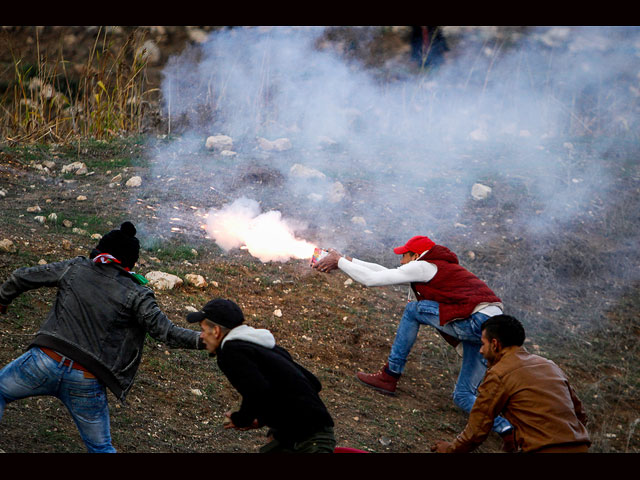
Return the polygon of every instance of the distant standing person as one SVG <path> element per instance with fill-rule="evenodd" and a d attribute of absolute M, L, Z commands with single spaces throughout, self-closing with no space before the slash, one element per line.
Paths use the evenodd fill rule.
<path fill-rule="evenodd" d="M 0 420 L 7 403 L 33 396 L 48 395 L 57 397 L 67 407 L 89 452 L 112 453 L 116 451 L 111 442 L 110 421 L 106 389 L 110 389 L 120 401 L 124 401 L 132 385 L 141 360 L 146 334 L 173 347 L 192 349 L 204 348 L 199 332 L 174 325 L 159 308 L 152 290 L 143 285 L 147 280 L 131 271 L 139 258 L 139 242 L 134 225 L 125 221 L 121 227 L 104 235 L 88 258 L 81 256 L 65 261 L 15 270 L 0 288 L 0 313 L 6 313 L 8 305 L 23 292 L 43 287 L 57 287 L 57 294 L 53 307 L 25 353 L 0 370 Z"/>
<path fill-rule="evenodd" d="M 444 62 L 446 53 L 449 49 L 445 38 L 442 32 L 442 27 L 438 26 L 411 26 L 411 52 L 413 61 L 421 68 L 432 67 L 436 67 L 440 65 Z"/>
<path fill-rule="evenodd" d="M 405 245 L 394 248 L 394 253 L 402 255 L 400 267 L 393 269 L 345 256 L 332 249 L 329 254 L 313 267 L 326 273 L 338 268 L 353 279 L 368 287 L 401 284 L 410 284 L 409 299 L 398 327 L 388 360 L 379 372 L 370 374 L 358 372 L 356 377 L 366 385 L 386 394 L 395 394 L 397 384 L 403 372 L 407 359 L 416 339 L 421 325 L 434 327 L 452 346 L 462 345 L 462 364 L 453 394 L 454 403 L 466 412 L 470 412 L 476 397 L 477 389 L 486 371 L 486 363 L 479 351 L 481 344 L 481 325 L 492 316 L 502 314 L 503 303 L 486 284 L 459 264 L 457 256 L 446 247 L 436 244 L 426 236 L 414 236 L 407 241 Z M 511 450 L 512 427 L 503 417 L 496 417 L 493 430 L 503 438 L 505 450 Z"/>
<path fill-rule="evenodd" d="M 562 370 L 552 361 L 527 352 L 523 345 L 526 334 L 521 323 L 513 317 L 506 315 L 497 315 L 482 324 L 482 344 L 481 353 L 490 365 L 486 375 L 478 390 L 478 396 L 469 416 L 468 422 L 463 432 L 452 442 L 439 441 L 431 449 L 441 453 L 465 453 L 471 451 L 483 443 L 490 431 L 494 418 L 499 414 L 504 414 L 514 427 L 515 444 L 523 452 L 550 453 L 586 453 L 590 445 L 589 435 L 585 427 L 587 420 L 582 404 Z"/>
<path fill-rule="evenodd" d="M 321 384 L 313 374 L 293 360 L 290 354 L 278 345 L 268 329 L 258 329 L 244 324 L 244 314 L 235 302 L 225 299 L 212 299 L 200 311 L 187 314 L 187 322 L 200 324 L 202 339 L 210 356 L 217 356 L 217 364 L 235 389 L 241 394 L 242 400 L 239 410 L 226 413 L 225 428 L 244 430 L 268 426 L 270 441 L 260 449 L 260 453 L 332 453 L 336 444 L 333 428 L 334 423 L 319 395 Z"/>

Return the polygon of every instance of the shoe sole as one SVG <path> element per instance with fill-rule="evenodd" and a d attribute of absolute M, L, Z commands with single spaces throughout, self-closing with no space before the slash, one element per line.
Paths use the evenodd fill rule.
<path fill-rule="evenodd" d="M 355 377 L 359 382 L 368 387 L 375 390 L 380 393 L 390 396 L 395 396 L 397 392 L 387 390 L 377 387 L 374 386 L 367 383 L 362 380 L 356 375 Z"/>

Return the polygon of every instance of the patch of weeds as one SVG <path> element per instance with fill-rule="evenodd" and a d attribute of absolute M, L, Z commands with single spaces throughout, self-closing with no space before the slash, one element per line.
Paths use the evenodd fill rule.
<path fill-rule="evenodd" d="M 190 245 L 163 242 L 155 239 L 147 240 L 143 239 L 141 242 L 141 247 L 146 251 L 163 262 L 180 262 L 186 260 L 190 261 L 197 258 L 197 252 L 193 252 L 194 248 Z"/>

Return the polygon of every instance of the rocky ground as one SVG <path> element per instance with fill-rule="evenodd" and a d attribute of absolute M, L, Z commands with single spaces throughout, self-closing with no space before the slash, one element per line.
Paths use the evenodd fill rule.
<path fill-rule="evenodd" d="M 100 236 L 127 218 L 137 224 L 143 244 L 139 273 L 160 272 L 180 279 L 171 289 L 153 284 L 159 303 L 173 321 L 187 327 L 183 316 L 215 295 L 236 299 L 252 325 L 270 329 L 285 348 L 319 377 L 324 387 L 322 396 L 335 419 L 338 444 L 375 452 L 427 453 L 434 440 L 451 438 L 465 426 L 465 417 L 450 400 L 460 360 L 456 352 L 431 330 L 422 329 L 396 397 L 384 396 L 364 387 L 355 378 L 356 370 L 376 371 L 386 358 L 407 295 L 404 287 L 365 288 L 340 273 L 323 274 L 310 270 L 307 259 L 265 263 L 241 248 L 223 252 L 202 227 L 208 212 L 249 191 L 264 199 L 264 208 L 280 209 L 286 218 L 303 214 L 311 191 L 290 190 L 286 179 L 291 173 L 314 174 L 300 168 L 301 158 L 318 160 L 328 151 L 340 158 L 343 145 L 331 142 L 310 153 L 289 149 L 286 142 L 271 143 L 294 135 L 269 138 L 232 138 L 234 149 L 214 148 L 213 132 L 201 133 L 202 148 L 190 153 L 189 173 L 172 170 L 164 160 L 174 139 L 166 134 L 166 118 L 161 130 L 107 142 L 84 141 L 67 145 L 3 145 L 0 151 L 0 277 L 5 278 L 18 267 L 87 254 Z M 601 191 L 588 200 L 589 207 L 546 234 L 530 235 L 518 227 L 522 218 L 540 218 L 543 200 L 532 194 L 534 184 L 508 168 L 510 154 L 482 148 L 474 149 L 472 166 L 443 168 L 437 172 L 440 190 L 426 187 L 398 199 L 399 206 L 420 197 L 427 205 L 463 183 L 466 197 L 453 222 L 445 221 L 450 207 L 429 214 L 429 220 L 443 227 L 437 232 L 460 257 L 461 263 L 486 280 L 525 324 L 528 332 L 527 348 L 555 360 L 567 373 L 586 406 L 594 452 L 636 452 L 640 451 L 637 358 L 640 329 L 638 279 L 628 267 L 636 264 L 639 196 L 638 139 L 619 141 L 603 153 L 582 137 L 564 135 L 546 149 L 566 164 L 569 177 L 546 179 L 560 188 L 577 188 L 589 167 L 596 161 L 611 180 L 606 198 Z M 126 406 L 110 398 L 114 444 L 122 452 L 253 452 L 264 440 L 262 431 L 234 432 L 221 429 L 223 414 L 237 405 L 239 398 L 205 353 L 171 350 L 149 338 L 140 372 Z M 384 218 L 396 231 L 378 237 L 361 201 L 373 202 L 378 188 L 373 179 L 351 175 L 330 183 L 339 211 L 330 227 L 312 218 L 300 235 L 318 242 L 344 236 L 351 239 L 339 246 L 347 253 L 392 267 L 398 262 L 390 249 L 411 230 L 402 216 L 387 214 Z M 0 448 L 6 452 L 83 452 L 83 446 L 68 415 L 54 399 L 36 398 L 9 405 L 0 426 Z M 43 289 L 20 296 L 0 320 L 0 364 L 6 363 L 23 351 L 51 305 L 55 292 Z M 201 28 L 154 27 L 155 42 L 171 44 L 177 53 L 187 42 L 197 42 Z M 383 72 L 407 51 L 406 37 L 390 36 L 385 41 L 396 46 L 378 67 Z M 480 172 L 502 164 L 502 175 L 479 175 L 473 186 L 464 184 L 469 169 Z M 343 38 L 334 48 L 356 55 L 363 45 Z M 492 434 L 479 452 L 500 452 L 500 440 Z M 86 31 L 68 30 L 63 37 L 72 46 Z M 565 38 L 557 30 L 537 40 L 551 43 Z M 208 187 L 196 197 L 186 194 L 204 184 Z M 368 157 L 366 164 L 387 159 Z M 249 160 L 231 169 L 240 158 Z M 406 184 L 416 181 L 409 173 Z"/>

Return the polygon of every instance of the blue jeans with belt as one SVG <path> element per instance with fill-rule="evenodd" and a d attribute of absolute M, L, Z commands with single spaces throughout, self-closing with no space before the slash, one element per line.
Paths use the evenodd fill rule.
<path fill-rule="evenodd" d="M 466 412 L 470 412 L 477 396 L 477 390 L 484 377 L 487 366 L 486 361 L 480 353 L 481 344 L 481 325 L 490 317 L 481 313 L 476 313 L 465 319 L 455 320 L 441 326 L 439 318 L 439 306 L 438 302 L 427 300 L 408 302 L 399 324 L 388 360 L 389 368 L 393 373 L 402 373 L 409 354 L 417 337 L 420 325 L 428 325 L 459 340 L 463 349 L 462 364 L 453 394 L 454 403 Z M 494 421 L 493 431 L 501 433 L 511 428 L 511 424 L 505 419 L 499 416 Z"/>
<path fill-rule="evenodd" d="M 109 411 L 105 386 L 95 378 L 86 378 L 83 371 L 71 368 L 73 365 L 63 365 L 64 359 L 58 362 L 44 353 L 39 348 L 34 347 L 4 367 L 0 372 L 0 420 L 1 420 L 7 403 L 27 397 L 49 395 L 57 397 L 68 409 L 89 452 L 94 453 L 115 453 L 116 451 L 111 442 Z"/>

